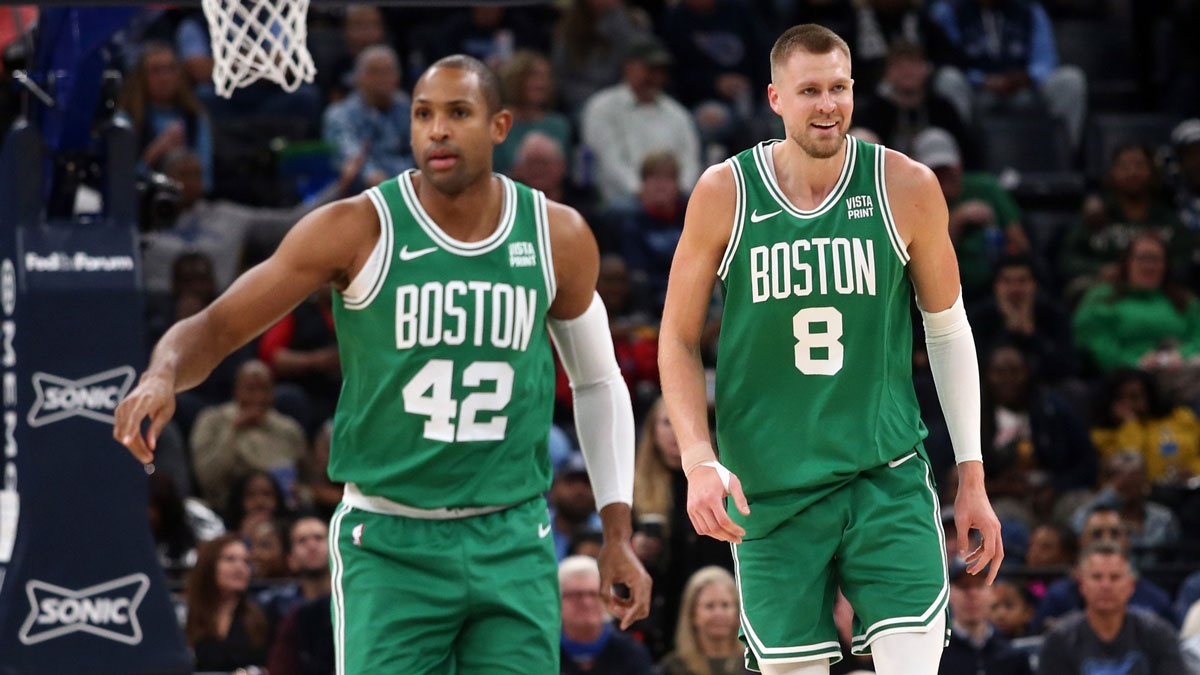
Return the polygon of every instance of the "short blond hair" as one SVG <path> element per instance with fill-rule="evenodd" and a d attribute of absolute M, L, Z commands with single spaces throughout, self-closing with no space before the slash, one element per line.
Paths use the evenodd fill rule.
<path fill-rule="evenodd" d="M 801 24 L 788 29 L 777 39 L 770 53 L 770 63 L 772 75 L 781 67 L 795 50 L 799 49 L 812 54 L 826 54 L 838 49 L 850 60 L 851 56 L 848 44 L 832 30 L 817 24 Z"/>

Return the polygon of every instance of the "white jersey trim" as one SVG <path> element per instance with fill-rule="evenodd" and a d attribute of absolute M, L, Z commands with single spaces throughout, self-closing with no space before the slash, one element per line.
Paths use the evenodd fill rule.
<path fill-rule="evenodd" d="M 777 139 L 763 142 L 753 148 L 753 154 L 759 174 L 768 191 L 777 203 L 792 216 L 801 219 L 811 219 L 823 215 L 835 206 L 851 181 L 856 161 L 858 144 L 855 138 L 847 135 L 844 143 L 846 147 L 842 170 L 837 183 L 817 208 L 809 211 L 801 210 L 792 203 L 778 185 L 771 146 L 781 141 Z"/>
<path fill-rule="evenodd" d="M 907 265 L 910 258 L 907 252 L 907 248 L 896 227 L 887 192 L 885 169 L 886 147 L 878 145 L 875 154 L 875 165 L 874 169 L 877 197 L 881 207 L 881 212 L 885 226 L 885 230 L 894 250 L 902 265 Z"/>
<path fill-rule="evenodd" d="M 378 187 L 369 188 L 365 193 L 375 207 L 380 225 L 380 235 L 370 255 L 362 268 L 342 294 L 344 308 L 352 310 L 362 310 L 369 306 L 381 289 L 390 269 L 394 243 L 394 231 L 390 209 Z"/>
<path fill-rule="evenodd" d="M 743 231 L 745 215 L 744 211 L 747 199 L 746 194 L 745 179 L 740 164 L 735 157 L 725 160 L 732 168 L 736 191 L 734 219 L 729 241 L 717 272 L 718 277 L 724 280 L 728 273 L 737 249 Z"/>
<path fill-rule="evenodd" d="M 532 190 L 534 207 L 536 236 L 540 255 L 542 260 L 542 271 L 544 276 L 547 292 L 547 308 L 553 303 L 556 296 L 557 284 L 553 260 L 549 227 L 547 202 L 544 193 L 538 190 Z"/>
<path fill-rule="evenodd" d="M 492 174 L 500 179 L 503 189 L 503 196 L 500 216 L 496 229 L 485 239 L 475 242 L 464 242 L 449 236 L 427 213 L 420 202 L 412 183 L 412 178 L 417 170 L 409 169 L 399 176 L 398 182 L 402 196 L 414 218 L 427 235 L 441 248 L 452 254 L 467 257 L 479 256 L 493 251 L 505 241 L 512 230 L 516 219 L 517 205 L 517 192 L 515 184 L 508 178 L 500 174 Z"/>

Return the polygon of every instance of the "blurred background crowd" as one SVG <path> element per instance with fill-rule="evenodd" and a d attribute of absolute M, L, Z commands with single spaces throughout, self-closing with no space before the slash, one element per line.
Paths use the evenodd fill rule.
<path fill-rule="evenodd" d="M 414 167 L 409 142 L 409 90 L 428 63 L 453 52 L 475 55 L 497 71 L 515 126 L 495 152 L 495 169 L 579 210 L 593 228 L 603 254 L 599 286 L 640 425 L 635 487 L 636 550 L 656 580 L 652 615 L 625 634 L 606 622 L 593 557 L 600 541 L 591 490 L 573 439 L 570 392 L 561 368 L 551 446 L 555 480 L 548 494 L 563 586 L 563 673 L 742 673 L 735 592 L 728 546 L 696 536 L 685 513 L 686 487 L 675 439 L 658 395 L 657 325 L 689 191 L 703 168 L 783 130 L 765 102 L 769 47 L 786 26 L 817 21 L 840 33 L 852 47 L 856 97 L 852 134 L 908 154 L 936 172 L 946 198 L 983 382 L 983 443 L 990 495 L 1003 523 L 1006 554 L 1000 582 L 990 588 L 951 565 L 953 630 L 942 673 L 1031 673 L 1068 631 L 1049 632 L 1078 610 L 1106 604 L 1151 613 L 1171 628 L 1169 643 L 1156 647 L 1200 659 L 1200 357 L 1200 52 L 1185 45 L 1200 33 L 1200 3 L 1195 0 L 565 0 L 531 7 L 442 9 L 316 5 L 307 22 L 318 79 L 288 95 L 273 84 L 256 84 L 227 100 L 214 95 L 208 28 L 200 9 L 145 9 L 113 45 L 125 66 L 117 104 L 138 134 L 143 170 L 170 179 L 147 181 L 142 240 L 149 348 L 170 324 L 203 309 L 244 269 L 267 256 L 301 214 Z M 176 417 L 163 434 L 150 484 L 151 527 L 178 594 L 179 615 L 201 671 L 268 665 L 272 674 L 332 672 L 326 523 L 342 494 L 326 477 L 330 426 L 341 378 L 328 291 L 317 294 L 222 364 L 202 386 L 180 395 Z M 918 334 L 912 359 L 949 531 L 956 485 L 951 448 Z M 6 66 L 0 91 L 0 129 L 19 112 L 9 74 L 22 44 L 1 21 Z M 721 319 L 720 295 L 713 297 L 704 358 L 712 367 Z M 1087 563 L 1117 558 L 1128 575 L 1103 586 Z M 843 599 L 837 615 L 847 645 L 851 610 Z M 869 659 L 847 659 L 834 672 L 870 668 Z"/>

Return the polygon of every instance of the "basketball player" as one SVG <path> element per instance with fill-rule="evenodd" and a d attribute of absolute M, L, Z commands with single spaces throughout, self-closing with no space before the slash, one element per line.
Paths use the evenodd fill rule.
<path fill-rule="evenodd" d="M 578 430 L 607 539 L 600 555 L 605 601 L 624 627 L 647 614 L 651 581 L 629 547 L 634 427 L 629 395 L 614 357 L 605 310 L 596 292 L 598 246 L 578 213 L 491 171 L 493 146 L 503 141 L 513 118 L 500 108 L 497 79 L 480 61 L 460 55 L 441 59 L 422 75 L 413 91 L 412 144 L 419 171 L 410 170 L 360 195 L 317 210 L 297 223 L 271 258 L 249 271 L 205 311 L 174 326 L 159 343 L 139 384 L 117 410 L 114 434 L 140 461 L 151 462 L 157 436 L 174 409 L 174 393 L 197 385 L 223 357 L 267 328 L 319 287 L 331 283 L 336 290 L 334 311 L 344 383 L 334 420 L 329 471 L 332 480 L 346 483 L 344 499 L 331 521 L 332 601 L 338 673 L 558 673 L 560 611 L 556 562 L 544 494 L 552 482 L 547 448 L 554 386 L 551 334 L 575 390 Z M 609 590 L 615 582 L 629 586 L 630 598 L 616 598 Z M 151 421 L 144 439 L 138 429 L 147 416 Z"/>
<path fill-rule="evenodd" d="M 783 119 L 787 139 L 760 144 L 706 170 L 692 194 L 669 282 L 660 343 L 663 391 L 688 478 L 688 512 L 697 532 L 731 542 L 740 591 L 742 632 L 749 666 L 773 675 L 816 675 L 841 658 L 832 612 L 839 586 L 855 610 L 852 653 L 873 654 L 877 672 L 888 675 L 936 674 L 946 634 L 947 564 L 933 477 L 921 442 L 925 434 L 912 384 L 910 300 L 913 289 L 924 318 L 931 364 L 955 449 L 961 479 L 957 502 L 958 546 L 976 574 L 990 565 L 989 582 L 1002 560 L 1000 529 L 984 491 L 980 446 L 979 382 L 974 347 L 962 304 L 956 260 L 947 232 L 947 208 L 933 173 L 902 155 L 848 136 L 853 106 L 850 53 L 845 42 L 823 26 L 805 25 L 786 30 L 773 47 L 769 105 Z M 717 362 L 716 395 L 718 461 L 709 437 L 703 371 L 697 352 L 710 292 L 718 278 L 726 295 Z M 982 547 L 966 555 L 968 529 L 982 530 Z M 731 494 L 728 513 L 721 500 Z"/>

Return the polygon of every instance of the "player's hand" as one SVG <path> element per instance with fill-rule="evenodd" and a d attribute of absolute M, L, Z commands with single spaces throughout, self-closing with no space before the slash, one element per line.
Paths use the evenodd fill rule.
<path fill-rule="evenodd" d="M 724 505 L 724 498 L 727 494 L 733 497 L 735 505 L 743 515 L 749 515 L 750 511 L 739 480 L 736 475 L 729 473 L 729 488 L 727 492 L 716 467 L 700 465 L 692 469 L 688 476 L 687 510 L 693 526 L 698 534 L 709 536 L 719 540 L 740 544 L 746 531 L 729 518 Z"/>
<path fill-rule="evenodd" d="M 955 519 L 958 552 L 968 565 L 967 571 L 974 576 L 988 567 L 987 584 L 991 585 L 998 573 L 1004 556 L 1000 523 L 993 510 L 984 489 L 982 462 L 964 462 L 959 465 L 960 484 L 955 504 Z M 970 529 L 980 530 L 982 540 L 980 546 L 967 554 Z"/>
<path fill-rule="evenodd" d="M 173 386 L 161 377 L 145 377 L 126 397 L 116 409 L 113 435 L 114 439 L 129 449 L 133 456 L 144 464 L 152 463 L 158 437 L 166 423 L 170 420 L 175 410 L 175 399 Z M 141 431 L 142 421 L 150 418 L 150 424 L 144 438 Z"/>
<path fill-rule="evenodd" d="M 652 580 L 638 559 L 629 542 L 606 539 L 599 553 L 598 561 L 601 577 L 601 599 L 609 613 L 620 619 L 620 629 L 625 630 L 636 621 L 648 616 L 650 605 Z M 622 584 L 629 589 L 628 597 L 619 597 L 613 591 L 613 584 Z"/>

